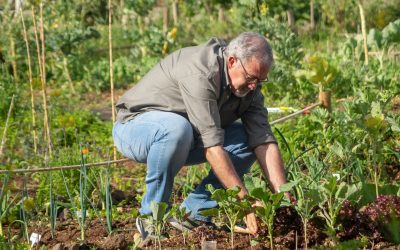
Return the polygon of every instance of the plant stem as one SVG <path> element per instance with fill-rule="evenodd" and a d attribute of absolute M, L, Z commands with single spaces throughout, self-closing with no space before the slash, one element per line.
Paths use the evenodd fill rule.
<path fill-rule="evenodd" d="M 31 106 L 32 120 L 33 134 L 34 150 L 35 155 L 37 152 L 37 139 L 36 122 L 36 118 L 34 104 L 33 84 L 32 75 L 31 59 L 30 54 L 29 43 L 27 35 L 27 33 L 23 16 L 21 9 L 20 14 L 23 27 L 24 38 L 26 46 L 27 54 L 27 58 L 29 74 L 30 93 L 31 95 Z"/>
<path fill-rule="evenodd" d="M 365 64 L 368 65 L 369 61 L 368 54 L 367 37 L 367 33 L 366 29 L 365 18 L 364 11 L 361 3 L 359 2 L 358 4 L 360 12 L 361 24 L 363 38 L 364 50 Z"/>
<path fill-rule="evenodd" d="M 307 232 L 307 228 L 308 220 L 307 219 L 303 219 L 303 227 L 304 233 L 305 245 L 305 249 L 307 250 L 308 248 L 308 243 Z"/>
<path fill-rule="evenodd" d="M 70 86 L 71 93 L 74 94 L 76 93 L 75 89 L 73 85 L 72 79 L 68 68 L 68 60 L 66 56 L 63 56 L 63 65 L 65 74 L 67 78 L 67 80 Z"/>
<path fill-rule="evenodd" d="M 7 130 L 8 130 L 9 121 L 14 105 L 14 96 L 16 95 L 13 95 L 11 100 L 9 110 L 7 116 L 5 125 L 1 142 L 0 147 L 0 160 L 3 154 L 4 147 L 6 139 Z"/>
<path fill-rule="evenodd" d="M 113 233 L 112 232 L 112 202 L 110 188 L 110 177 L 109 170 L 107 167 L 106 174 L 107 174 L 106 179 L 106 188 L 105 186 L 106 192 L 106 214 L 107 226 L 109 234 Z"/>

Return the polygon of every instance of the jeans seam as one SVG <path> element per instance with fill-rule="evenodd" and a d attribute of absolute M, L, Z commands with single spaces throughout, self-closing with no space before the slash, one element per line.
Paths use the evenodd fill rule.
<path fill-rule="evenodd" d="M 162 145 L 158 159 L 156 166 L 156 172 L 157 176 L 159 176 L 160 170 L 159 168 L 161 160 L 163 157 L 165 150 L 165 142 L 163 142 Z M 157 178 L 157 185 L 156 183 L 157 191 L 155 192 L 159 193 L 160 189 L 160 178 Z M 167 134 L 165 133 L 161 136 L 163 137 Z"/>

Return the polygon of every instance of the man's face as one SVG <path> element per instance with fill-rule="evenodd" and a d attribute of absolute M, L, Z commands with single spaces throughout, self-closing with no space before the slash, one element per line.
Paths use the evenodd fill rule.
<path fill-rule="evenodd" d="M 232 91 L 235 95 L 239 97 L 243 97 L 253 90 L 257 88 L 257 85 L 262 83 L 268 80 L 267 76 L 269 71 L 267 67 L 258 62 L 254 57 L 247 61 L 243 61 L 236 57 L 230 56 L 228 59 L 228 73 L 230 80 L 230 87 Z"/>

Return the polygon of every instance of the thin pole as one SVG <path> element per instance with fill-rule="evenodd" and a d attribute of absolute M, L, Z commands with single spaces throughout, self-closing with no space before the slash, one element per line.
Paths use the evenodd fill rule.
<path fill-rule="evenodd" d="M 22 9 L 20 11 L 21 19 L 23 27 L 24 37 L 25 42 L 27 51 L 27 56 L 29 75 L 29 80 L 31 99 L 31 106 L 32 120 L 33 132 L 34 152 L 36 155 L 37 151 L 37 139 L 36 122 L 36 118 L 34 104 L 33 84 L 32 75 L 31 59 L 30 54 L 29 44 L 28 40 L 27 33 L 23 16 Z"/>
<path fill-rule="evenodd" d="M 79 165 L 72 165 L 56 167 L 49 167 L 39 168 L 25 169 L 5 170 L 0 170 L 0 174 L 21 173 L 33 173 L 44 172 L 53 171 L 66 170 L 79 169 L 82 167 L 80 163 Z M 130 159 L 120 159 L 115 161 L 110 161 L 95 163 L 85 164 L 86 168 L 87 167 L 110 166 L 110 164 L 116 164 L 125 162 L 129 161 L 133 161 Z"/>
<path fill-rule="evenodd" d="M 367 38 L 366 30 L 365 17 L 364 13 L 363 8 L 360 2 L 358 4 L 360 10 L 361 24 L 363 39 L 365 59 L 365 64 L 368 65 L 369 61 L 368 55 Z"/>
<path fill-rule="evenodd" d="M 111 98 L 112 114 L 112 119 L 113 125 L 115 122 L 115 111 L 114 92 L 113 72 L 113 63 L 112 44 L 112 0 L 108 0 L 109 14 L 109 59 L 110 79 Z M 113 148 L 113 156 L 114 162 L 117 158 L 117 154 L 115 146 Z"/>
<path fill-rule="evenodd" d="M 316 107 L 321 105 L 323 103 L 319 102 L 314 104 L 313 104 L 301 110 L 295 112 L 289 115 L 273 121 L 269 123 L 271 124 L 269 125 L 273 125 L 287 120 L 296 116 L 304 113 L 305 111 L 310 110 Z"/>
<path fill-rule="evenodd" d="M 43 13 L 43 4 L 41 1 L 40 6 L 40 33 L 41 43 L 42 51 L 41 49 L 42 73 L 42 91 L 43 99 L 44 121 L 44 125 L 46 138 L 48 149 L 49 155 L 52 156 L 51 139 L 50 126 L 48 117 L 47 102 L 47 96 L 46 92 L 47 88 L 46 80 L 45 59 L 45 43 L 44 34 Z"/>

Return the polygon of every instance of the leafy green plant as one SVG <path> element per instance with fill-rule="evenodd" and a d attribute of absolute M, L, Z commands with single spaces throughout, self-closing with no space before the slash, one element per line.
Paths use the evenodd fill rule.
<path fill-rule="evenodd" d="M 211 193 L 211 198 L 218 203 L 219 209 L 215 208 L 201 211 L 201 214 L 207 216 L 214 216 L 218 215 L 220 209 L 227 218 L 228 223 L 223 223 L 229 228 L 231 235 L 231 248 L 234 249 L 234 232 L 236 224 L 239 220 L 244 218 L 247 213 L 251 210 L 251 204 L 249 200 L 245 199 L 241 199 L 237 196 L 241 189 L 239 187 L 235 187 L 227 189 L 215 189 L 210 185 L 206 187 Z"/>
<path fill-rule="evenodd" d="M 297 202 L 294 207 L 300 216 L 303 224 L 303 228 L 305 249 L 308 249 L 308 235 L 307 226 L 309 221 L 314 217 L 317 210 L 316 208 L 321 201 L 321 196 L 319 195 L 319 191 L 315 182 L 311 181 L 313 180 L 307 176 L 300 176 L 297 181 L 290 182 L 281 186 L 281 191 L 290 191 L 293 187 L 296 193 Z"/>
<path fill-rule="evenodd" d="M 161 249 L 161 238 L 162 232 L 166 222 L 172 215 L 172 214 L 171 210 L 167 212 L 168 206 L 168 204 L 164 202 L 157 203 L 153 201 L 150 206 L 152 213 L 151 217 L 150 215 L 151 222 L 155 230 L 154 230 L 156 235 L 158 244 L 159 244 L 159 248 Z"/>
<path fill-rule="evenodd" d="M 173 208 L 171 210 L 172 215 L 176 218 L 179 223 L 182 224 L 187 220 L 191 213 L 186 211 L 186 207 L 181 207 L 178 205 L 175 206 L 173 206 Z M 187 230 L 182 230 L 183 242 L 185 246 L 186 244 L 186 239 L 188 232 Z"/>
<path fill-rule="evenodd" d="M 9 189 L 9 180 L 10 176 L 5 174 L 2 183 L 3 184 L 1 188 L 0 195 L 0 236 L 3 236 L 3 222 L 6 218 L 11 207 L 16 205 L 16 203 L 18 196 L 11 197 L 11 193 Z"/>
<path fill-rule="evenodd" d="M 262 206 L 257 206 L 255 209 L 256 213 L 267 226 L 269 237 L 270 244 L 270 248 L 273 249 L 273 230 L 274 220 L 277 208 L 279 207 L 284 196 L 283 192 L 276 193 L 272 193 L 262 188 L 256 188 L 251 191 L 250 195 L 260 201 L 261 201 Z"/>
<path fill-rule="evenodd" d="M 338 183 L 337 178 L 332 176 L 319 186 L 319 194 L 321 197 L 321 202 L 319 205 L 320 210 L 318 211 L 318 215 L 323 218 L 326 222 L 326 232 L 328 236 L 332 239 L 335 245 L 338 241 L 336 235 L 337 230 L 340 229 L 340 225 L 338 225 L 337 221 L 339 213 L 344 201 L 348 199 L 351 195 L 357 191 L 356 185 L 349 185 L 344 182 Z"/>
<path fill-rule="evenodd" d="M 319 87 L 320 92 L 328 88 L 328 84 L 334 80 L 337 75 L 337 70 L 332 63 L 325 58 L 317 54 L 315 54 L 304 58 L 303 64 L 305 68 L 304 70 L 298 70 L 295 75 L 299 77 L 303 76 L 309 81 Z"/>

